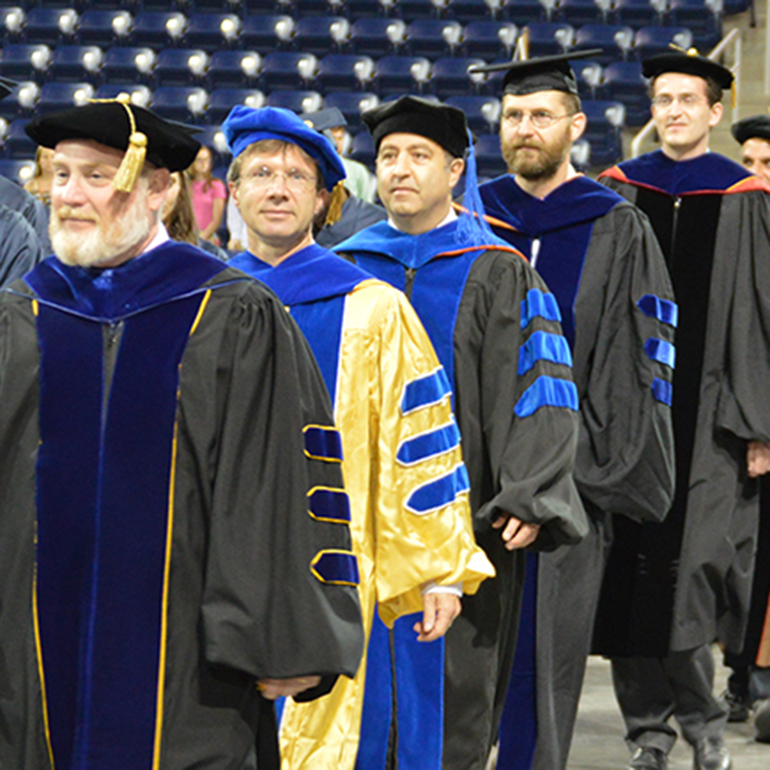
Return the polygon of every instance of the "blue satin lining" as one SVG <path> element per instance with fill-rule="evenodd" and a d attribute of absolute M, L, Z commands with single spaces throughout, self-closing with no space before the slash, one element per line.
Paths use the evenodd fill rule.
<path fill-rule="evenodd" d="M 672 383 L 659 378 L 654 378 L 652 385 L 652 389 L 655 399 L 669 406 L 672 406 L 673 394 L 673 388 Z"/>
<path fill-rule="evenodd" d="M 663 364 L 673 369 L 675 365 L 676 352 L 675 347 L 672 343 L 666 341 L 658 338 L 649 338 L 644 345 L 645 352 L 653 360 Z"/>
<path fill-rule="evenodd" d="M 543 331 L 535 331 L 520 348 L 518 367 L 518 376 L 526 374 L 539 360 L 544 360 L 570 367 L 572 366 L 572 358 L 569 346 L 565 338 L 560 335 Z"/>
<path fill-rule="evenodd" d="M 311 565 L 311 570 L 321 582 L 333 584 L 359 585 L 359 575 L 357 558 L 353 553 L 340 551 L 327 551 L 317 554 Z"/>
<path fill-rule="evenodd" d="M 637 305 L 645 315 L 656 319 L 665 324 L 676 327 L 678 322 L 678 307 L 675 302 L 663 299 L 651 294 L 646 294 L 638 301 Z"/>
<path fill-rule="evenodd" d="M 460 445 L 460 433 L 455 421 L 432 432 L 417 436 L 402 443 L 397 452 L 397 461 L 404 465 L 410 465 L 452 450 Z"/>
<path fill-rule="evenodd" d="M 406 504 L 406 508 L 418 514 L 424 514 L 440 508 L 453 502 L 459 494 L 466 492 L 471 488 L 468 474 L 465 464 L 460 464 L 451 473 L 417 488 L 410 496 Z"/>
<path fill-rule="evenodd" d="M 339 432 L 332 427 L 308 426 L 304 430 L 305 449 L 308 454 L 315 459 L 334 461 L 342 461 L 343 457 L 343 452 L 341 438 Z"/>
<path fill-rule="evenodd" d="M 521 329 L 525 329 L 535 317 L 541 317 L 549 321 L 561 321 L 561 316 L 556 299 L 550 292 L 544 292 L 539 289 L 530 289 L 527 293 L 526 297 L 521 303 Z"/>
<path fill-rule="evenodd" d="M 578 402 L 577 389 L 573 382 L 567 380 L 545 376 L 541 376 L 523 393 L 514 409 L 515 414 L 521 418 L 530 416 L 542 407 L 550 406 L 570 409 L 574 411 L 578 411 Z"/>
<path fill-rule="evenodd" d="M 349 499 L 344 490 L 316 488 L 309 494 L 309 509 L 313 517 L 319 519 L 337 523 L 350 523 L 351 517 Z"/>
<path fill-rule="evenodd" d="M 439 368 L 431 374 L 408 383 L 405 388 L 401 403 L 402 414 L 407 414 L 418 409 L 439 403 L 442 399 L 453 392 L 444 368 Z"/>

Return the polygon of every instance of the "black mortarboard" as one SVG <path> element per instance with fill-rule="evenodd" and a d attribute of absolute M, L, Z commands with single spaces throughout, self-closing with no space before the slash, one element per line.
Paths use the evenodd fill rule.
<path fill-rule="evenodd" d="M 192 135 L 192 131 L 178 123 L 172 123 L 141 107 L 127 104 L 123 101 L 97 102 L 33 118 L 25 127 L 26 132 L 36 143 L 53 149 L 60 141 L 68 139 L 92 140 L 104 145 L 125 151 L 133 150 L 137 136 L 142 143 L 140 135 L 144 135 L 146 144 L 146 160 L 160 168 L 166 168 L 171 171 L 182 171 L 192 164 L 201 145 Z"/>
<path fill-rule="evenodd" d="M 17 82 L 0 76 L 0 100 L 4 99 L 5 97 L 9 95 L 12 91 L 18 84 Z"/>
<path fill-rule="evenodd" d="M 547 90 L 555 90 L 577 95 L 578 91 L 577 80 L 570 64 L 571 60 L 585 59 L 601 54 L 603 49 L 590 49 L 563 54 L 482 66 L 471 68 L 468 72 L 475 73 L 507 71 L 502 83 L 502 94 L 524 95 Z"/>
<path fill-rule="evenodd" d="M 437 143 L 454 157 L 463 157 L 469 145 L 467 122 L 463 111 L 452 106 L 418 97 L 408 95 L 383 104 L 362 113 L 362 119 L 372 136 L 376 153 L 382 138 L 393 133 L 409 133 L 423 136 Z"/>
<path fill-rule="evenodd" d="M 346 127 L 348 124 L 342 112 L 336 107 L 329 107 L 310 113 L 304 113 L 300 115 L 301 119 L 317 131 L 322 132 L 328 129 L 339 127 Z"/>
<path fill-rule="evenodd" d="M 673 51 L 655 55 L 642 61 L 642 73 L 645 78 L 653 79 L 665 73 L 679 73 L 698 76 L 705 79 L 712 78 L 723 89 L 729 89 L 733 81 L 733 75 L 730 70 L 717 62 L 706 57 L 699 55 L 696 50 L 691 48 L 687 51 Z"/>
<path fill-rule="evenodd" d="M 758 115 L 749 117 L 735 123 L 731 128 L 731 132 L 734 138 L 741 144 L 752 138 L 758 138 L 770 141 L 770 115 Z"/>

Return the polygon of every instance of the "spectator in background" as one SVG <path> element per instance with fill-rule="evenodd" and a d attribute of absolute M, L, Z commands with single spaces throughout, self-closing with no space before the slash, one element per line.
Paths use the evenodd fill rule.
<path fill-rule="evenodd" d="M 46 206 L 50 206 L 50 198 L 52 178 L 52 160 L 54 153 L 51 149 L 39 146 L 36 152 L 35 159 L 35 166 L 33 176 L 24 186 L 25 190 L 36 197 Z"/>
<path fill-rule="evenodd" d="M 200 238 L 220 245 L 216 234 L 222 222 L 227 194 L 225 184 L 212 176 L 212 152 L 208 147 L 202 146 L 196 157 L 195 161 L 187 171 L 191 180 L 191 193 L 193 209 L 200 233 Z"/>

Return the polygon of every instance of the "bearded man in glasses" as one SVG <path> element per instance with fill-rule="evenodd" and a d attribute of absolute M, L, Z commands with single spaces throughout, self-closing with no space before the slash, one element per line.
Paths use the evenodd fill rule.
<path fill-rule="evenodd" d="M 524 253 L 558 299 L 564 333 L 571 346 L 580 404 L 580 429 L 574 476 L 590 521 L 590 534 L 581 544 L 549 553 L 528 554 L 527 575 L 514 669 L 500 731 L 499 769 L 558 770 L 566 766 L 602 580 L 605 536 L 611 513 L 627 522 L 660 521 L 668 511 L 673 493 L 673 442 L 670 411 L 676 307 L 663 256 L 646 217 L 617 194 L 577 172 L 570 163 L 570 149 L 586 128 L 575 77 L 568 60 L 597 54 L 590 52 L 542 58 L 482 68 L 486 71 L 504 69 L 500 145 L 510 173 L 479 187 L 483 202 L 494 231 Z"/>

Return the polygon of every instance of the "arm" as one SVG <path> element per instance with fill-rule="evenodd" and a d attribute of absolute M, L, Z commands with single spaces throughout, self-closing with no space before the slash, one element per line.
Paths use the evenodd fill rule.
<path fill-rule="evenodd" d="M 212 240 L 222 222 L 225 201 L 224 197 L 215 197 L 212 201 L 212 219 L 208 226 L 202 231 L 200 237 L 206 240 Z"/>
<path fill-rule="evenodd" d="M 0 287 L 5 286 L 24 275 L 37 265 L 44 257 L 40 242 L 31 225 L 18 213 L 0 205 L 0 233 L 3 237 L 0 241 Z"/>

